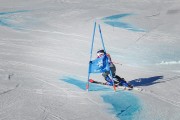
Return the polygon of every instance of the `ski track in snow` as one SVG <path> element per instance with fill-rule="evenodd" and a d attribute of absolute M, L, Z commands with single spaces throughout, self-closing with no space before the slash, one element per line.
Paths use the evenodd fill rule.
<path fill-rule="evenodd" d="M 10 63 L 13 65 L 17 65 L 30 66 L 36 68 L 43 69 L 41 70 L 46 70 L 50 72 L 57 73 L 69 74 L 69 73 L 62 70 L 60 71 L 61 70 L 57 70 L 50 68 L 46 67 L 33 64 L 25 62 L 14 61 L 12 60 L 8 60 L 7 63 L 9 62 Z M 79 77 L 86 78 L 85 76 L 81 76 L 82 75 L 74 74 L 76 75 L 80 76 Z M 5 60 L 1 59 L 0 60 L 4 61 Z M 71 75 L 73 75 L 72 73 Z"/>
<path fill-rule="evenodd" d="M 49 33 L 54 34 L 58 34 L 67 36 L 71 36 L 80 37 L 86 39 L 90 39 L 82 35 L 76 34 L 71 34 L 57 31 L 52 31 L 40 30 L 26 29 L 22 28 L 22 30 L 29 31 L 38 32 Z"/>
<path fill-rule="evenodd" d="M 51 94 L 52 96 L 61 97 L 68 99 L 75 98 L 85 98 L 92 103 L 98 106 L 102 105 L 97 102 L 86 94 L 86 91 L 72 90 L 69 89 L 52 82 L 50 78 L 37 77 L 41 75 L 35 72 L 21 71 L 16 70 L 16 73 L 19 74 L 24 73 L 31 74 L 31 77 L 40 82 L 57 89 L 56 91 L 52 90 L 36 89 L 32 89 L 34 90 L 23 88 L 24 91 L 33 93 L 41 95 L 47 95 L 47 92 L 53 92 L 57 93 L 61 91 L 66 94 L 61 95 Z M 45 34 L 47 33 L 52 35 L 55 34 L 61 35 L 61 37 L 76 37 L 77 42 L 82 42 L 81 38 L 82 39 L 88 39 L 90 38 L 82 34 L 69 33 L 57 31 L 52 31 L 37 29 L 24 28 L 18 24 L 18 25 L 8 22 L 3 15 L 9 15 L 18 13 L 18 14 L 26 12 L 30 12 L 25 10 L 18 10 L 20 11 L 8 12 L 0 12 L 0 26 L 7 27 L 13 29 L 19 33 L 41 33 Z M 57 69 L 54 69 L 47 66 L 43 66 L 32 63 L 28 61 L 14 60 L 5 60 L 7 56 L 13 56 L 17 55 L 20 57 L 26 57 L 26 53 L 17 53 L 15 54 L 11 51 L 7 53 L 5 49 L 2 48 L 3 51 L 0 53 L 3 58 L 0 58 L 0 61 L 2 61 L 2 64 L 4 63 L 11 66 L 18 66 L 29 67 L 35 69 L 39 69 L 42 71 L 46 71 L 51 72 L 57 74 L 62 73 L 60 74 L 69 75 L 69 73 L 72 77 L 73 74 L 86 80 L 86 77 L 81 74 L 70 73 L 66 71 Z M 107 99 L 111 98 L 114 91 L 109 91 L 106 89 L 97 87 L 95 91 L 103 91 L 107 90 L 105 95 L 104 100 L 105 101 L 113 106 L 116 116 L 123 120 L 129 120 L 133 120 L 134 111 L 140 112 L 139 103 L 135 100 L 137 100 L 136 96 L 132 96 L 132 93 L 127 93 L 135 102 L 136 108 L 131 107 L 134 105 L 128 105 L 121 109 L 117 108 L 116 104 L 112 103 L 112 101 L 119 102 L 123 100 L 118 101 L 122 96 L 118 98 L 114 98 L 113 100 L 107 100 Z M 105 23 L 110 25 L 114 27 L 119 27 L 136 32 L 145 32 L 143 29 L 133 27 L 129 24 L 124 23 L 120 21 L 120 14 L 119 14 L 104 18 L 104 24 Z M 12 110 L 8 109 L 17 103 L 17 101 L 21 95 L 17 94 L 10 99 L 8 99 L 4 104 L 4 100 L 1 105 L 0 115 L 2 119 L 6 119 L 9 115 L 5 113 Z M 149 90 L 145 90 L 137 94 L 151 96 L 164 102 L 174 106 L 180 108 L 180 102 L 167 98 L 155 93 L 155 91 Z M 73 61 L 68 57 L 64 57 L 56 56 L 54 52 L 52 56 L 46 53 L 42 54 L 45 55 L 49 61 L 59 62 L 76 65 L 77 66 L 85 66 L 77 61 Z M 49 107 L 43 106 L 38 106 L 38 110 L 39 109 L 44 113 L 38 117 L 43 120 L 52 118 L 53 119 L 66 120 L 63 117 L 52 112 Z M 12 46 L 17 48 L 20 47 L 32 47 L 32 49 L 37 48 L 29 45 L 19 45 L 15 43 L 8 42 L 5 41 L 10 39 L 8 36 L 6 39 L 2 37 L 0 45 L 5 46 L 11 48 Z M 0 92 L 1 97 L 18 91 L 21 87 L 21 83 L 16 83 L 13 88 Z M 82 1 L 73 2 L 69 0 L 56 0 L 51 2 L 50 9 L 53 2 L 53 4 L 63 5 L 65 7 L 64 3 L 72 4 L 76 4 Z M 76 14 L 83 14 L 77 10 L 71 10 L 73 11 L 60 15 L 63 17 L 70 17 Z M 108 2 L 101 5 L 97 6 L 103 10 L 104 6 L 112 10 L 120 10 L 109 6 L 114 5 L 117 5 Z M 132 46 L 140 43 L 142 38 L 150 36 L 148 32 L 145 33 L 133 43 L 132 42 Z M 163 14 L 159 11 L 145 17 L 156 17 L 158 21 L 158 19 Z M 89 16 L 84 20 L 92 21 L 95 19 L 99 20 L 103 20 L 101 17 L 94 18 L 94 16 L 90 17 Z M 16 68 L 5 68 L 7 69 L 0 68 L 3 73 L 10 74 L 8 72 Z M 166 62 L 162 62 L 159 64 L 179 64 L 179 61 L 168 61 Z M 68 28 L 70 29 L 74 27 L 70 25 L 59 24 L 59 26 Z M 180 10 L 167 10 L 175 13 Z M 159 24 L 159 26 L 156 26 L 155 29 L 163 26 L 163 24 Z M 62 106 L 67 101 L 61 101 Z M 77 85 L 71 81 L 68 83 Z M 50 58 L 51 56 L 56 57 L 56 59 Z M 2 74 L 0 78 L 5 78 Z M 45 48 L 51 51 L 53 49 Z M 4 106 L 8 107 L 5 109 L 2 107 Z M 154 39 L 159 37 L 153 36 Z M 19 39 L 11 39 L 13 41 Z M 21 39 L 22 41 L 26 41 L 25 39 Z M 127 100 L 127 96 L 123 96 Z M 118 104 L 118 108 L 122 106 Z M 28 56 L 33 55 L 35 52 Z M 42 50 L 43 52 L 43 48 L 39 48 Z M 1 65 L 3 67 L 7 65 L 2 65 Z M 77 86 L 82 89 L 81 86 Z M 82 102 L 78 104 L 83 104 Z M 72 119 L 77 119 L 76 117 Z M 47 3 L 50 1 L 46 1 Z M 83 85 L 85 87 L 84 82 Z M 163 10 L 162 8 L 159 9 Z M 155 111 L 150 111 L 153 112 Z M 86 117 L 81 117 L 84 118 Z"/>
<path fill-rule="evenodd" d="M 56 85 L 41 79 L 37 78 L 36 79 L 45 83 L 54 87 L 63 91 L 64 91 L 65 94 L 66 92 L 67 97 L 79 97 L 81 96 L 77 96 L 73 95 L 75 92 L 79 94 L 86 94 L 87 92 L 88 91 L 81 92 L 77 91 L 79 92 L 73 91 L 68 91 L 68 88 L 62 88 Z M 101 105 L 92 99 L 86 96 L 85 96 L 82 98 L 86 98 L 93 103 L 99 106 L 99 105 Z"/>
<path fill-rule="evenodd" d="M 140 92 L 141 94 L 148 95 L 152 96 L 162 101 L 172 105 L 180 108 L 180 102 L 172 100 L 173 99 L 169 99 L 164 97 L 159 94 L 154 93 L 152 90 L 150 90 L 142 89 L 144 90 Z"/>
<path fill-rule="evenodd" d="M 0 95 L 3 95 L 16 89 L 19 85 L 18 83 L 17 85 L 14 85 L 16 86 L 12 89 L 7 90 L 2 92 L 0 92 Z"/>

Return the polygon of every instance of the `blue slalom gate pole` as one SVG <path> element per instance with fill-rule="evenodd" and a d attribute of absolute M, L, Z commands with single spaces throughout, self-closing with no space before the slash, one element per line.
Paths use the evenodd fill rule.
<path fill-rule="evenodd" d="M 94 46 L 94 40 L 96 28 L 96 21 L 94 24 L 94 28 L 92 38 L 91 48 L 90 55 L 90 62 L 92 58 L 93 44 Z"/>
<path fill-rule="evenodd" d="M 88 81 L 86 87 L 87 92 L 89 89 L 89 81 L 90 73 L 90 69 L 91 65 L 90 64 L 92 63 L 90 63 L 92 59 L 92 54 L 94 42 L 95 33 L 96 29 L 96 21 L 94 24 L 94 28 L 92 38 L 91 48 L 90 53 L 90 58 L 88 70 Z"/>
<path fill-rule="evenodd" d="M 106 51 L 103 38 L 102 35 L 101 28 L 99 24 L 98 27 L 99 25 L 99 29 L 101 40 L 104 51 L 106 54 Z"/>
<path fill-rule="evenodd" d="M 99 29 L 101 40 L 103 47 L 105 54 L 106 52 L 106 51 L 103 38 L 101 28 L 99 24 L 98 27 L 99 25 Z M 113 83 L 114 92 L 115 90 L 116 92 L 116 87 L 115 87 L 113 78 L 111 69 L 109 68 L 110 69 L 110 73 L 111 79 Z"/>

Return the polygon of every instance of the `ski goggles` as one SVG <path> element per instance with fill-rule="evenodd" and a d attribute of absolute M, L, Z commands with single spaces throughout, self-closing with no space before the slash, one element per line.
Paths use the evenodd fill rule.
<path fill-rule="evenodd" d="M 100 57 L 105 54 L 103 53 L 98 52 L 97 55 L 99 57 Z"/>

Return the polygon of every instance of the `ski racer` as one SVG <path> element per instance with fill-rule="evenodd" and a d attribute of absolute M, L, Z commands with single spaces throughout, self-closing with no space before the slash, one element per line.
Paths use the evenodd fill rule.
<path fill-rule="evenodd" d="M 102 75 L 106 81 L 106 84 L 111 86 L 115 85 L 116 86 L 120 86 L 118 85 L 128 87 L 130 88 L 133 88 L 133 86 L 127 83 L 124 78 L 122 78 L 117 75 L 116 74 L 116 68 L 112 61 L 110 54 L 106 53 L 105 52 L 103 49 L 102 50 L 98 50 L 97 53 L 97 58 L 99 58 L 105 55 L 108 57 L 108 62 L 110 69 L 110 71 L 103 72 Z M 113 79 L 113 80 L 111 79 L 109 75 L 111 74 Z"/>

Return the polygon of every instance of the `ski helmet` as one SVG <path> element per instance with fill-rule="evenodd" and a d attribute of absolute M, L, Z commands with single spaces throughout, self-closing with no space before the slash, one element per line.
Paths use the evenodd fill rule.
<path fill-rule="evenodd" d="M 99 57 L 103 55 L 105 54 L 103 53 L 105 53 L 103 49 L 97 51 L 97 56 Z"/>

